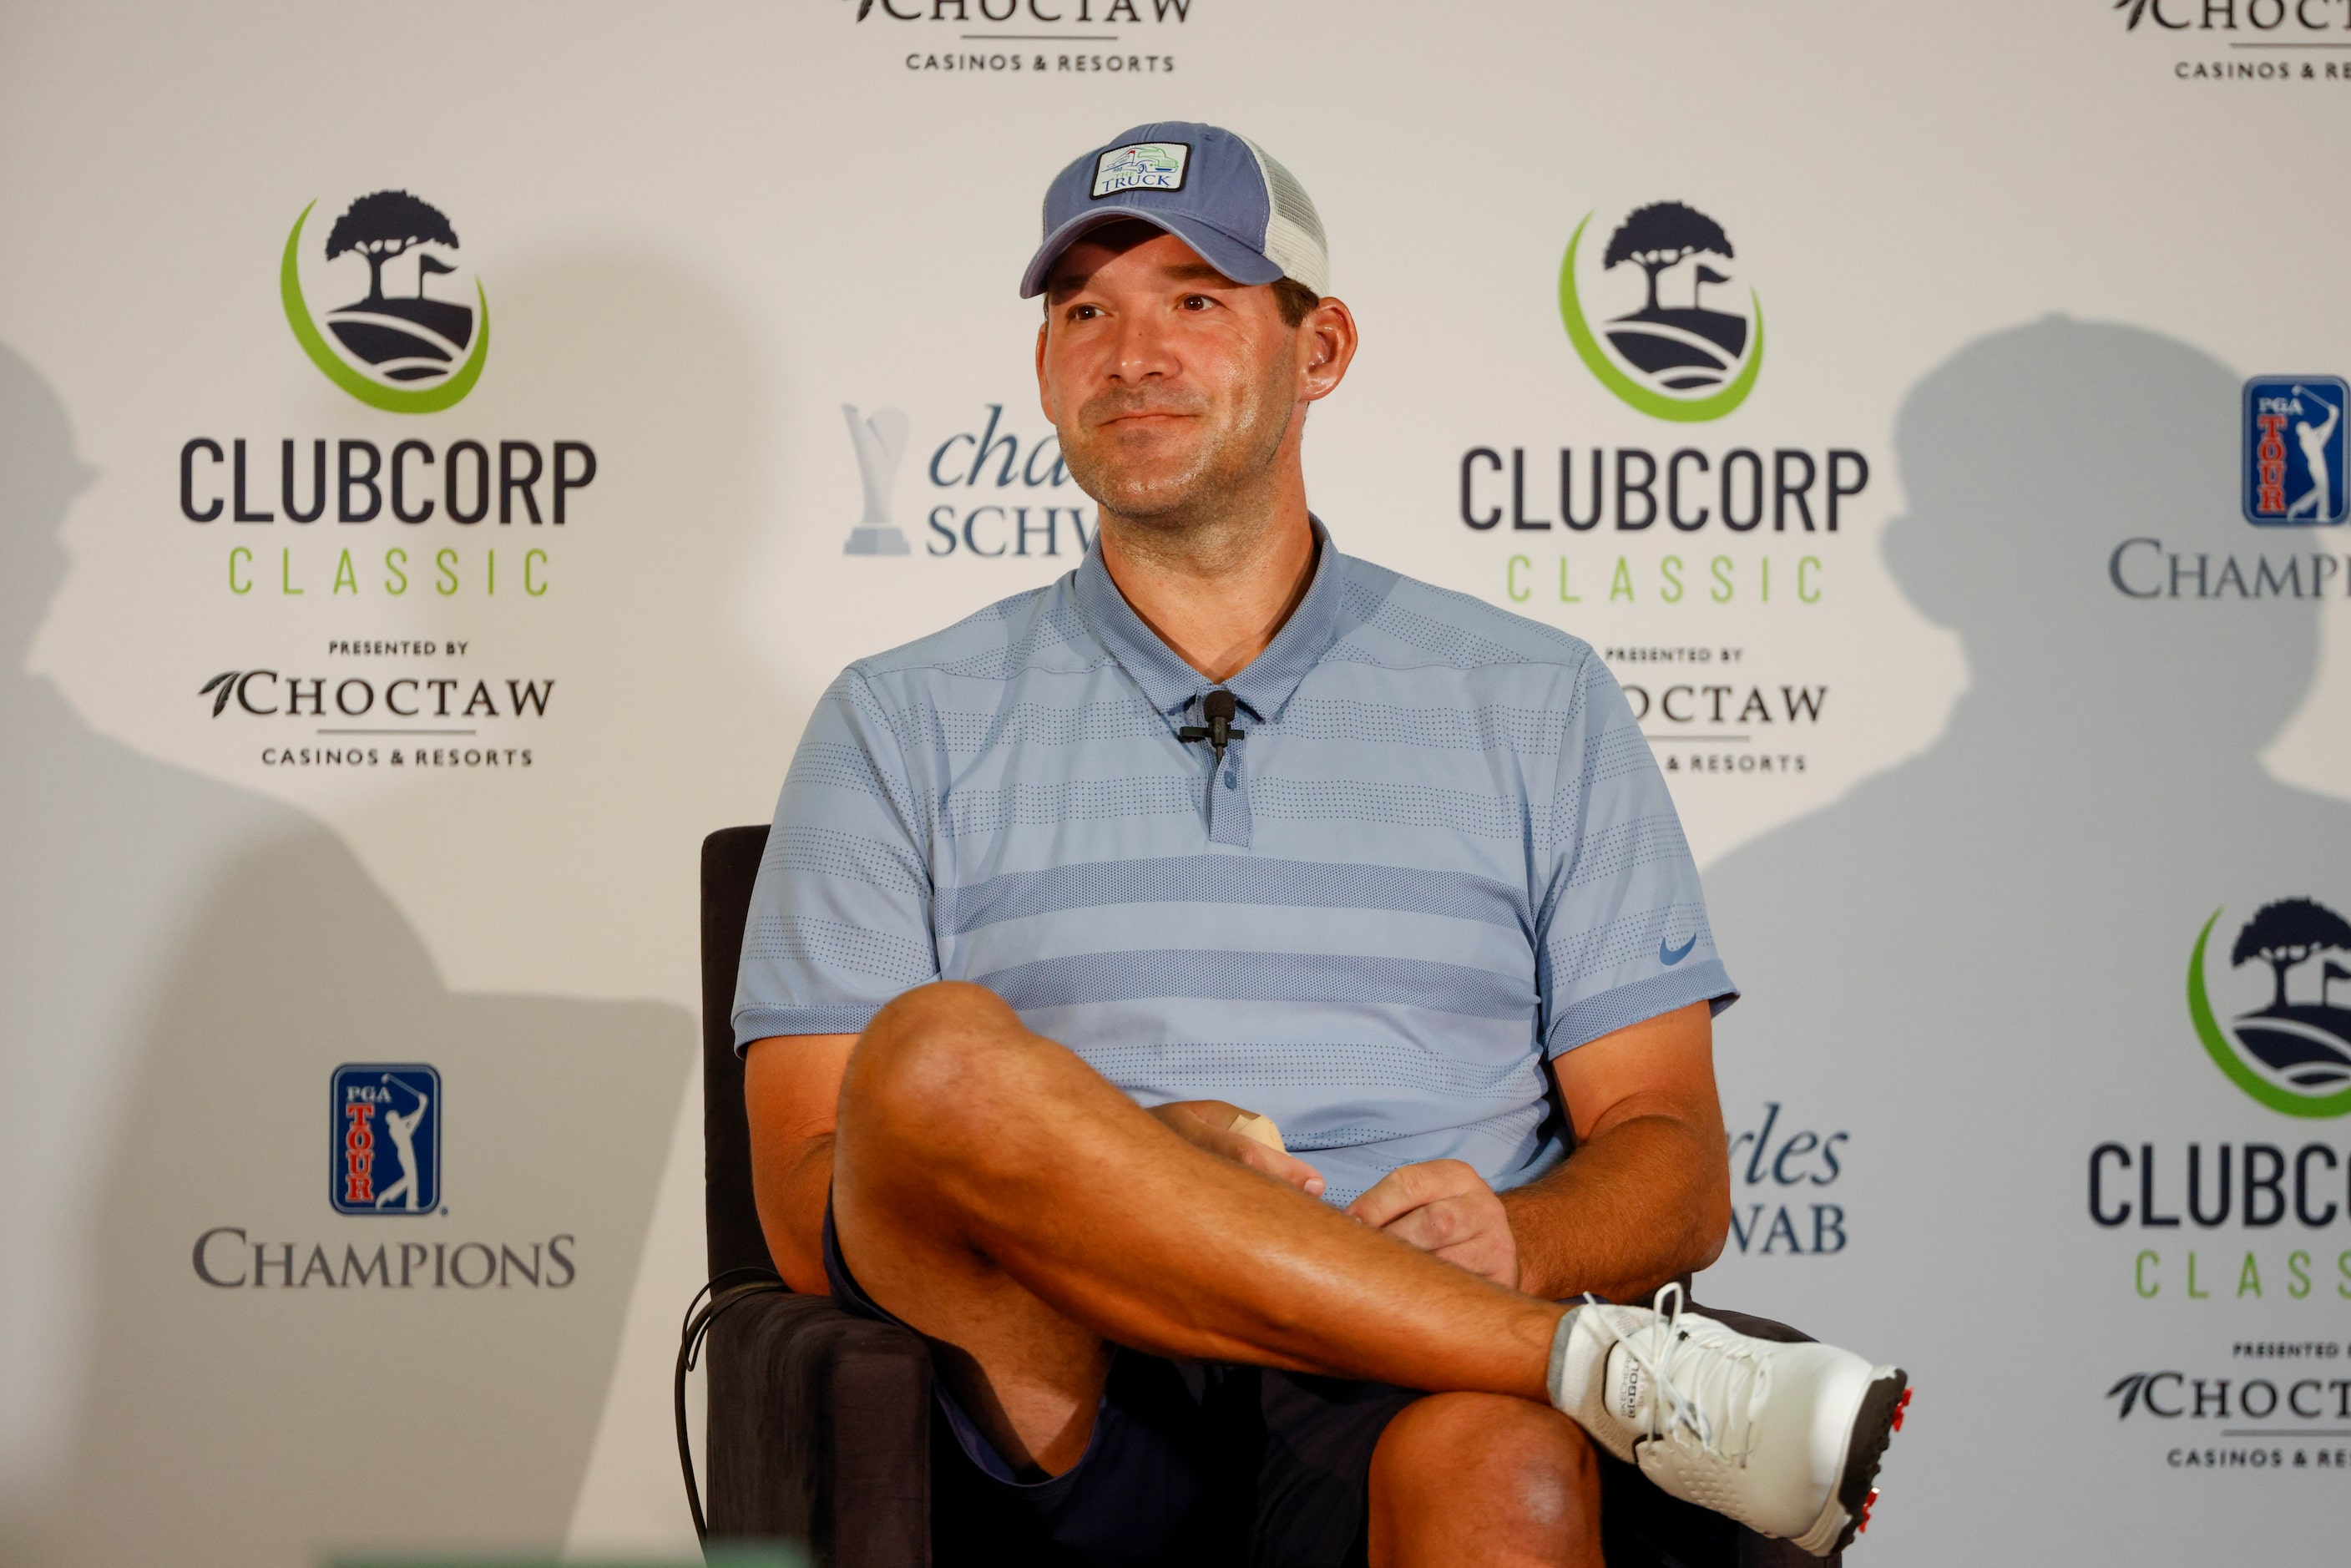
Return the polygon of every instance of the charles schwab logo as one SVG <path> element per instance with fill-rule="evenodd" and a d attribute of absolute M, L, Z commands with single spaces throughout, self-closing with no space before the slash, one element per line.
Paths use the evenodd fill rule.
<path fill-rule="evenodd" d="M 305 250 L 305 234 L 317 202 L 302 209 L 287 236 L 280 263 L 280 294 L 287 323 L 308 357 L 337 386 L 370 406 L 395 413 L 427 413 L 454 406 L 470 392 L 482 372 L 490 338 L 486 290 L 455 256 L 461 243 L 446 214 L 432 204 L 400 189 L 360 195 L 329 226 L 322 245 Z M 310 303 L 312 287 L 340 294 L 357 287 L 358 262 L 365 265 L 366 293 L 357 299 L 319 312 Z M 433 293 L 435 279 L 444 279 L 441 297 Z M 466 282 L 471 281 L 473 304 L 465 303 Z"/>
<path fill-rule="evenodd" d="M 976 419 L 935 442 L 927 434 L 918 445 L 916 485 L 929 493 L 918 503 L 925 556 L 1022 559 L 1081 557 L 1090 546 L 1095 525 L 1094 512 L 1070 476 L 1055 432 L 1024 436 L 1006 416 L 1006 404 L 988 403 Z M 914 553 L 895 509 L 902 466 L 914 434 L 913 420 L 894 406 L 865 413 L 853 404 L 842 406 L 862 491 L 862 511 L 841 549 L 852 556 L 905 556 Z"/>
<path fill-rule="evenodd" d="M 1730 1159 L 1741 1188 L 1734 1199 L 1730 1238 L 1740 1253 L 1761 1256 L 1825 1256 L 1844 1252 L 1848 1241 L 1846 1211 L 1842 1202 L 1830 1200 L 1824 1190 L 1835 1186 L 1844 1173 L 1848 1130 L 1822 1131 L 1783 1115 L 1782 1103 L 1767 1103 L 1761 1126 L 1738 1133 L 1730 1141 Z M 1669 966 L 1679 961 L 1671 948 L 1661 946 L 1658 956 Z"/>
<path fill-rule="evenodd" d="M 1559 275 L 1560 307 L 1571 343 L 1593 377 L 1630 406 L 1654 417 L 1682 423 L 1718 419 L 1740 406 L 1755 384 L 1764 356 L 1761 300 L 1751 287 L 1741 292 L 1729 269 L 1737 256 L 1731 239 L 1716 219 L 1680 202 L 1661 202 L 1634 209 L 1618 222 L 1596 254 L 1582 245 L 1596 214 L 1587 214 L 1570 239 Z"/>
<path fill-rule="evenodd" d="M 863 488 L 863 514 L 844 545 L 845 555 L 909 555 L 909 542 L 893 517 L 892 498 L 910 430 L 908 416 L 901 410 L 889 407 L 863 416 L 855 405 L 842 404 Z"/>
<path fill-rule="evenodd" d="M 444 1104 L 440 1075 L 432 1065 L 420 1063 L 354 1063 L 337 1067 L 330 1079 L 330 1127 L 329 1199 L 336 1212 L 350 1215 L 416 1215 L 434 1213 L 441 1207 L 441 1132 Z"/>
<path fill-rule="evenodd" d="M 2215 1007 L 2212 980 L 2208 976 L 2208 946 L 2224 912 L 2216 911 L 2198 936 L 2189 964 L 2188 1001 L 2194 1030 L 2219 1070 L 2253 1099 L 2275 1110 L 2304 1117 L 2334 1117 L 2351 1112 L 2351 1009 L 2333 1003 L 2332 987 L 2351 980 L 2351 970 L 2328 954 L 2351 955 L 2351 922 L 2308 897 L 2291 897 L 2262 905 L 2240 929 L 2227 953 L 2232 976 L 2220 977 L 2239 1006 L 2258 1002 L 2223 1019 Z M 2308 977 L 2294 985 L 2297 969 Z"/>

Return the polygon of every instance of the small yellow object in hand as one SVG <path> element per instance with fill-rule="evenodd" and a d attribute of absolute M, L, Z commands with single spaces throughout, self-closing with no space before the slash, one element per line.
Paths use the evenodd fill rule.
<path fill-rule="evenodd" d="M 1242 1111 L 1227 1129 L 1279 1151 L 1286 1152 L 1286 1145 L 1277 1125 L 1270 1118 Z"/>

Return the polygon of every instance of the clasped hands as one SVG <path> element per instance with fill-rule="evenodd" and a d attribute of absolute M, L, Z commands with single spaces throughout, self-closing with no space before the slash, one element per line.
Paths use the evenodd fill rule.
<path fill-rule="evenodd" d="M 1521 1284 L 1518 1248 L 1503 1202 L 1468 1164 L 1450 1158 L 1405 1166 L 1392 1171 L 1344 1208 L 1349 1216 L 1510 1290 Z M 1308 1163 L 1229 1129 L 1244 1110 L 1221 1100 L 1173 1102 L 1152 1109 L 1150 1113 L 1199 1148 L 1247 1166 L 1319 1197 L 1326 1187 L 1322 1176 Z"/>

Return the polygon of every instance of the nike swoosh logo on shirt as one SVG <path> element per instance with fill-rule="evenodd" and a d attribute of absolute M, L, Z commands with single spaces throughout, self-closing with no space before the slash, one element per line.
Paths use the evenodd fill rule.
<path fill-rule="evenodd" d="M 1662 937 L 1658 956 L 1662 965 L 1669 967 L 1677 965 L 1687 956 L 1694 948 L 1697 938 L 1694 932 L 1678 949 L 1671 948 Z"/>

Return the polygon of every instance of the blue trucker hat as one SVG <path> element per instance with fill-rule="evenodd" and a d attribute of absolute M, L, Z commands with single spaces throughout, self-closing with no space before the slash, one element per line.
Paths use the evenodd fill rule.
<path fill-rule="evenodd" d="M 1323 229 L 1314 205 L 1293 176 L 1257 144 L 1227 130 L 1195 122 L 1170 121 L 1136 126 L 1069 164 L 1050 184 L 1043 204 L 1043 242 L 1022 276 L 1021 297 L 1041 295 L 1053 265 L 1082 235 L 1111 223 L 1139 218 L 1177 236 L 1226 276 L 1243 285 L 1268 284 L 1287 276 L 1320 296 L 1329 293 L 1328 256 Z"/>

